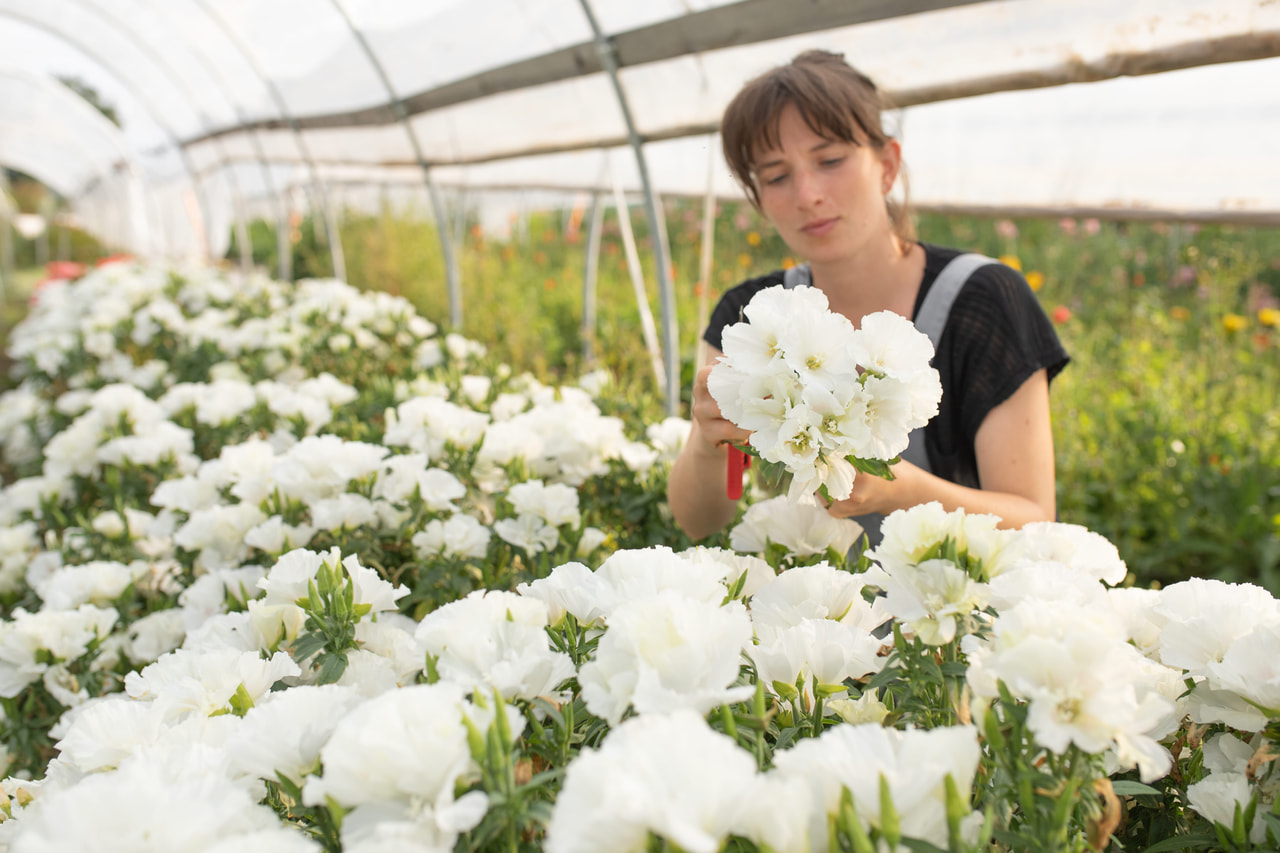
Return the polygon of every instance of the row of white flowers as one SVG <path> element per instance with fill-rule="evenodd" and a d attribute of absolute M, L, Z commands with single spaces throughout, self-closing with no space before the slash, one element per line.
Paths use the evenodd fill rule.
<path fill-rule="evenodd" d="M 25 366 L 22 386 L 0 397 L 0 441 L 10 480 L 0 492 L 0 738 L 9 756 L 0 844 L 12 850 L 548 850 L 558 851 L 895 849 L 1102 849 L 1110 837 L 1259 850 L 1280 840 L 1274 751 L 1280 726 L 1280 603 L 1263 588 L 1194 579 L 1158 590 L 1127 588 L 1125 563 L 1103 537 L 1066 523 L 999 531 L 996 519 L 922 506 L 887 519 L 884 542 L 855 566 L 844 562 L 858 529 L 811 507 L 759 496 L 721 547 L 638 546 L 666 529 L 660 490 L 688 424 L 675 419 L 643 429 L 602 413 L 609 392 L 596 374 L 577 387 L 549 387 L 484 361 L 483 347 L 456 336 L 441 337 L 403 301 L 326 281 L 289 285 L 213 272 L 118 264 L 43 289 L 30 317 L 13 335 L 12 355 Z"/>

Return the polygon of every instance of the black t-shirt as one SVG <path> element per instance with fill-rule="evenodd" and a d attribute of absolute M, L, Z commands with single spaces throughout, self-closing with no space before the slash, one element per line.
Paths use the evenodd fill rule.
<path fill-rule="evenodd" d="M 947 480 L 971 487 L 980 487 L 975 448 L 976 433 L 989 412 L 1012 395 L 1034 372 L 1045 368 L 1051 380 L 1070 360 L 1053 327 L 1022 274 L 1002 263 L 983 265 L 972 274 L 954 301 L 932 363 L 939 372 L 943 391 L 938 415 L 925 426 L 926 448 L 932 472 Z M 738 284 L 723 295 L 712 314 L 703 340 L 722 351 L 722 332 L 726 326 L 745 320 L 741 311 L 761 289 L 784 283 L 782 270 Z M 926 256 L 924 275 L 913 309 L 913 318 L 943 267 L 961 251 L 922 243 Z"/>

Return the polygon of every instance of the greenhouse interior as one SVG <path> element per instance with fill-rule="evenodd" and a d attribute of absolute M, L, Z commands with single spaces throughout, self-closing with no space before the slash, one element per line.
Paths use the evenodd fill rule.
<path fill-rule="evenodd" d="M 742 851 L 1258 851 L 1280 849 L 1280 1 L 1244 0 L 0 0 L 0 851 Z M 733 162 L 737 95 L 807 56 L 857 69 L 890 145 L 853 109 L 850 141 L 791 88 L 749 149 L 749 179 Z M 881 266 L 823 254 L 825 221 L 796 228 L 781 200 L 844 180 L 832 146 L 882 174 L 875 196 L 869 232 L 903 253 Z M 963 311 L 982 311 L 1043 341 L 1023 371 L 996 325 L 958 332 Z M 866 281 L 922 256 L 906 296 Z M 975 415 L 978 382 L 1003 389 Z M 951 287 L 937 324 L 925 308 Z"/>

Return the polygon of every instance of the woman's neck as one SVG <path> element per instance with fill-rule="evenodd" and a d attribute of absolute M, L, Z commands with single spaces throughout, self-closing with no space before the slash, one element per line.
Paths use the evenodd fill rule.
<path fill-rule="evenodd" d="M 895 237 L 890 241 L 878 242 L 876 248 L 868 247 L 855 257 L 824 263 L 810 263 L 813 283 L 827 295 L 832 310 L 844 314 L 857 326 L 863 316 L 882 310 L 889 310 L 911 319 L 924 270 L 924 252 L 917 242 L 903 242 Z"/>

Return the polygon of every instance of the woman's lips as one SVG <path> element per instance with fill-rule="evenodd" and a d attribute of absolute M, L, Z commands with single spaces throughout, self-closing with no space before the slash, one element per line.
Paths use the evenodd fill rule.
<path fill-rule="evenodd" d="M 806 234 L 810 236 L 823 236 L 833 229 L 839 218 L 833 217 L 812 221 L 802 226 L 801 230 Z"/>

